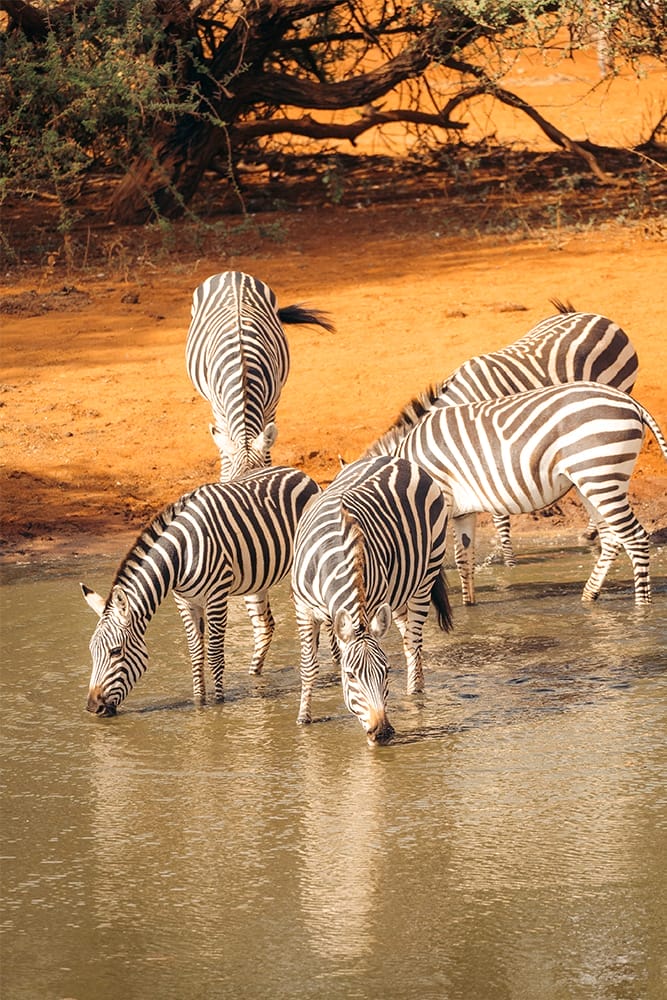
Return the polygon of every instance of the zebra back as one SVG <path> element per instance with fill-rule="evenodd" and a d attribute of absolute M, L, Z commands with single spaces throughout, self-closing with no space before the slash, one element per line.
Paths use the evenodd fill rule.
<path fill-rule="evenodd" d="M 444 555 L 447 509 L 443 497 L 429 476 L 412 463 L 385 455 L 347 465 L 305 514 L 297 530 L 293 576 L 294 594 L 316 606 L 322 616 L 333 619 L 339 607 L 347 605 L 358 627 L 371 618 L 382 603 L 387 602 L 394 608 L 403 607 L 424 576 L 442 563 Z"/>
<path fill-rule="evenodd" d="M 440 386 L 443 404 L 450 405 L 500 397 L 545 386 L 575 381 L 590 381 L 613 386 L 625 392 L 631 392 L 638 374 L 638 359 L 635 349 L 626 333 L 615 323 L 599 314 L 574 312 L 571 306 L 557 302 L 559 313 L 540 322 L 518 341 L 500 350 L 469 359 L 451 374 Z"/>
<path fill-rule="evenodd" d="M 271 586 L 280 580 L 290 568 L 297 523 L 306 505 L 321 490 L 314 480 L 297 469 L 277 466 L 255 471 L 236 481 L 202 485 L 184 495 L 157 515 L 139 536 L 118 569 L 113 583 L 126 589 L 136 610 L 148 620 L 171 588 L 192 598 L 203 599 L 224 580 L 230 594 L 251 594 Z"/>
<path fill-rule="evenodd" d="M 264 433 L 274 420 L 281 392 L 289 373 L 291 352 L 281 323 L 310 323 L 334 329 L 324 313 L 295 305 L 278 309 L 274 292 L 264 282 L 244 272 L 228 271 L 210 277 L 200 284 L 193 294 L 191 321 L 186 344 L 186 364 L 189 376 L 198 392 L 211 404 L 214 420 L 212 430 L 221 455 L 223 479 L 233 478 L 251 468 L 269 464 L 271 445 L 276 432 Z"/>

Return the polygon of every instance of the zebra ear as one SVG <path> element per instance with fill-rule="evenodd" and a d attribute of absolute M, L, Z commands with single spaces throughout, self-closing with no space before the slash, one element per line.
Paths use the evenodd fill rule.
<path fill-rule="evenodd" d="M 268 423 L 264 429 L 262 436 L 264 441 L 263 448 L 261 445 L 259 450 L 270 450 L 276 441 L 278 434 L 278 429 L 276 423 L 272 421 Z"/>
<path fill-rule="evenodd" d="M 230 440 L 227 434 L 222 430 L 213 424 L 209 424 L 209 430 L 216 446 L 220 452 L 228 453 L 232 450 Z"/>
<path fill-rule="evenodd" d="M 384 603 L 378 610 L 371 621 L 369 630 L 375 639 L 379 640 L 387 633 L 392 621 L 392 612 L 389 603 Z"/>
<path fill-rule="evenodd" d="M 105 601 L 100 595 L 89 588 L 84 583 L 80 583 L 80 587 L 85 600 L 92 609 L 98 616 L 102 615 L 105 605 Z"/>
<path fill-rule="evenodd" d="M 112 588 L 111 597 L 112 607 L 117 611 L 122 623 L 127 624 L 130 619 L 130 609 L 129 604 L 125 590 L 119 584 Z"/>
<path fill-rule="evenodd" d="M 347 643 L 353 638 L 354 632 L 354 624 L 351 614 L 345 608 L 341 608 L 336 613 L 333 624 L 333 631 L 337 638 L 342 642 Z"/>

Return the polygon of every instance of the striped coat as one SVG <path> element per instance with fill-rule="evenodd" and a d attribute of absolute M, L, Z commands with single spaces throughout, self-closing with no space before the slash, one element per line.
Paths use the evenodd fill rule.
<path fill-rule="evenodd" d="M 106 601 L 82 583 L 83 596 L 100 618 L 90 643 L 93 664 L 86 708 L 99 716 L 113 715 L 147 668 L 148 654 L 144 636 L 149 622 L 168 593 L 172 591 L 184 623 L 192 667 L 194 696 L 198 701 L 205 697 L 204 668 L 206 659 L 214 678 L 216 699 L 223 700 L 224 647 L 229 597 L 250 594 L 254 644 L 250 673 L 260 673 L 272 639 L 274 624 L 268 601 L 268 591 L 290 571 L 297 522 L 310 500 L 320 492 L 319 486 L 303 472 L 285 467 L 275 467 L 251 473 L 241 481 L 203 485 L 182 497 L 152 520 L 123 559 Z"/>
<path fill-rule="evenodd" d="M 629 479 L 642 446 L 645 428 L 650 427 L 667 459 L 667 446 L 657 423 L 640 404 L 621 391 L 595 383 L 575 382 L 526 392 L 496 400 L 431 409 L 416 425 L 396 426 L 367 449 L 365 457 L 380 454 L 396 454 L 419 464 L 440 484 L 452 506 L 456 559 L 462 582 L 464 604 L 474 604 L 474 542 L 476 513 L 483 511 L 505 515 L 531 512 L 553 503 L 575 485 L 600 533 L 601 555 L 583 591 L 583 599 L 596 599 L 615 554 L 623 547 L 632 561 L 636 604 L 650 603 L 649 565 L 647 536 L 630 508 L 627 495 Z"/>
<path fill-rule="evenodd" d="M 214 420 L 210 430 L 220 453 L 221 481 L 236 478 L 249 470 L 271 464 L 270 452 L 277 435 L 275 419 L 281 392 L 289 373 L 290 352 L 282 324 L 317 324 L 330 331 L 334 328 L 323 313 L 296 305 L 278 308 L 274 292 L 264 282 L 244 272 L 228 271 L 209 277 L 197 287 L 193 295 L 191 320 L 186 345 L 186 364 L 189 376 L 198 392 L 210 403 Z"/>
<path fill-rule="evenodd" d="M 360 720 L 370 741 L 386 741 L 393 732 L 386 715 L 388 661 L 379 644 L 393 617 L 403 637 L 409 693 L 423 688 L 422 631 L 431 600 L 438 610 L 440 626 L 447 631 L 452 623 L 442 568 L 446 541 L 447 508 L 441 491 L 424 470 L 402 458 L 380 457 L 347 465 L 324 492 L 308 507 L 297 529 L 292 583 L 301 647 L 301 701 L 298 722 L 310 723 L 312 691 L 317 673 L 317 648 L 321 624 L 332 630 L 339 645 L 344 698 L 349 710 Z"/>

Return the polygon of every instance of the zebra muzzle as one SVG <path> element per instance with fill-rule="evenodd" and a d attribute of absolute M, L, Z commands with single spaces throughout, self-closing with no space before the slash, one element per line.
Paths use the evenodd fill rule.
<path fill-rule="evenodd" d="M 376 743 L 381 745 L 389 742 L 395 734 L 395 730 L 384 715 L 383 717 L 368 729 L 366 734 L 368 740 L 371 744 Z"/>
<path fill-rule="evenodd" d="M 115 704 L 107 703 L 98 691 L 89 693 L 86 707 L 87 711 L 99 717 L 111 717 L 116 715 L 116 708 Z"/>

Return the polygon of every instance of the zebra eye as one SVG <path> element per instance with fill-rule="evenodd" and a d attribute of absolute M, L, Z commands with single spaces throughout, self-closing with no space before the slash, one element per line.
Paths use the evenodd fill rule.
<path fill-rule="evenodd" d="M 122 646 L 117 646 L 109 649 L 109 656 L 114 659 L 119 658 L 122 654 Z"/>

